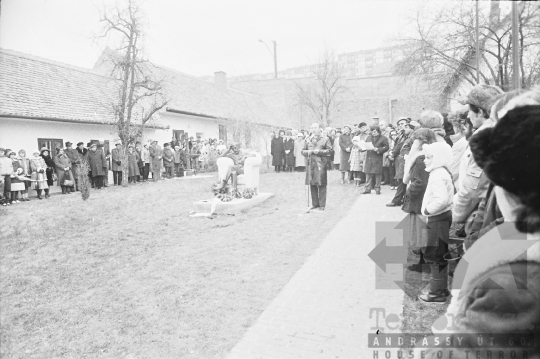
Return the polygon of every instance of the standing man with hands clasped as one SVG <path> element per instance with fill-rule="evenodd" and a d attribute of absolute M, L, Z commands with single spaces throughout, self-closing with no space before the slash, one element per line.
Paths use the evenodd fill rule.
<path fill-rule="evenodd" d="M 332 144 L 327 136 L 322 136 L 319 124 L 315 123 L 311 127 L 311 135 L 307 139 L 301 154 L 308 158 L 306 176 L 306 185 L 310 186 L 312 205 L 308 211 L 321 211 L 325 210 L 327 189 L 327 163 L 330 159 L 332 152 Z"/>

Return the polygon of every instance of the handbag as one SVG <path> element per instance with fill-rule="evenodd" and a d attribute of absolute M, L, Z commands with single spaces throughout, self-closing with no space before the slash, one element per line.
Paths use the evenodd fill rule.
<path fill-rule="evenodd" d="M 62 185 L 69 187 L 74 186 L 74 182 L 73 180 L 64 178 L 64 184 Z M 65 174 L 65 176 L 69 176 L 68 173 L 70 173 L 66 171 Z"/>

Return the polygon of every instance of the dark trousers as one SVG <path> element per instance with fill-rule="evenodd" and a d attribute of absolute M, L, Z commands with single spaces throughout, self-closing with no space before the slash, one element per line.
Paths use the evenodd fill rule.
<path fill-rule="evenodd" d="M 384 182 L 386 184 L 390 184 L 390 167 L 383 167 L 382 176 L 382 182 Z"/>
<path fill-rule="evenodd" d="M 396 204 L 397 205 L 402 205 L 403 201 L 406 191 L 407 186 L 403 183 L 403 179 L 397 179 L 398 184 L 397 188 L 396 193 L 392 201 L 392 203 Z"/>
<path fill-rule="evenodd" d="M 172 167 L 165 167 L 165 178 L 172 178 L 173 176 L 173 172 L 174 168 Z"/>
<path fill-rule="evenodd" d="M 149 163 L 145 163 L 144 167 L 143 176 L 143 180 L 148 180 L 150 169 L 150 165 Z"/>
<path fill-rule="evenodd" d="M 141 174 L 137 177 L 137 181 L 139 182 L 143 179 L 144 175 L 144 165 L 141 167 L 139 167 L 139 172 Z"/>
<path fill-rule="evenodd" d="M 382 178 L 382 174 L 366 174 L 366 186 L 365 188 L 366 192 L 370 192 L 373 188 L 376 190 L 380 190 Z"/>
<path fill-rule="evenodd" d="M 361 183 L 365 183 L 366 181 L 366 174 L 364 172 L 360 171 L 359 173 L 360 181 Z"/>
<path fill-rule="evenodd" d="M 121 185 L 122 181 L 122 171 L 113 171 L 113 177 L 114 185 Z"/>
<path fill-rule="evenodd" d="M 310 185 L 310 189 L 312 201 L 312 206 L 315 207 L 325 207 L 326 203 L 327 186 L 324 186 Z"/>
<path fill-rule="evenodd" d="M 450 226 L 452 222 L 452 213 L 450 210 L 439 215 L 428 217 L 427 226 L 427 246 L 421 249 L 424 254 L 424 260 L 428 263 L 433 263 L 446 265 L 446 261 L 443 256 L 448 252 L 449 232 Z"/>
<path fill-rule="evenodd" d="M 389 174 L 390 178 L 389 182 L 390 186 L 397 186 L 397 182 L 395 178 L 395 167 L 392 163 L 391 166 L 389 168 Z"/>
<path fill-rule="evenodd" d="M 104 180 L 105 176 L 96 176 L 92 178 L 94 185 L 98 189 L 103 187 L 104 185 Z"/>

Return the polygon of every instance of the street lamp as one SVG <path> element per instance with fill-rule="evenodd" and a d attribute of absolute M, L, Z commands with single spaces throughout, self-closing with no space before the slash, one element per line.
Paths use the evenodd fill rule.
<path fill-rule="evenodd" d="M 258 41 L 262 43 L 266 46 L 267 50 L 269 51 L 273 58 L 274 64 L 274 73 L 276 79 L 277 77 L 277 50 L 276 52 L 277 45 L 275 40 L 272 40 L 273 46 L 273 54 L 266 42 L 260 39 Z"/>

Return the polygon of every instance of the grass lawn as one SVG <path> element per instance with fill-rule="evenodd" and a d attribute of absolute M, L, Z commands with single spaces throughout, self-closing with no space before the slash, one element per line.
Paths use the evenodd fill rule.
<path fill-rule="evenodd" d="M 333 170 L 329 175 L 327 211 L 323 214 L 298 215 L 307 205 L 304 173 L 261 174 L 261 191 L 275 193 L 275 197 L 248 212 L 233 216 L 219 216 L 215 219 L 187 217 L 194 201 L 212 197 L 210 186 L 216 179 L 208 178 L 164 181 L 125 188 L 109 188 L 93 192 L 85 203 L 78 194 L 55 196 L 48 200 L 35 200 L 0 209 L 1 230 L 0 255 L 1 357 L 12 358 L 223 358 L 322 241 L 325 235 L 347 211 L 360 192 L 351 186 L 338 185 L 339 172 Z"/>

